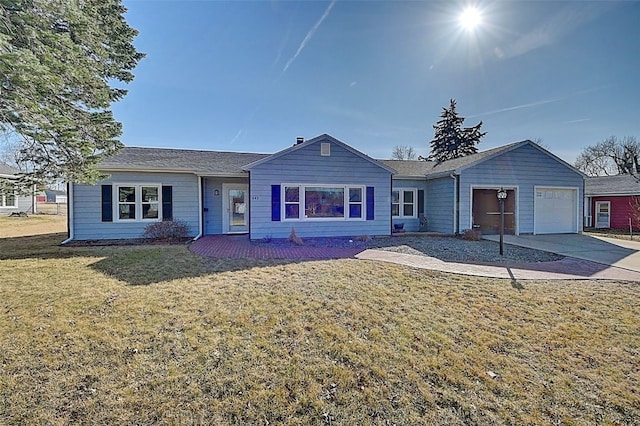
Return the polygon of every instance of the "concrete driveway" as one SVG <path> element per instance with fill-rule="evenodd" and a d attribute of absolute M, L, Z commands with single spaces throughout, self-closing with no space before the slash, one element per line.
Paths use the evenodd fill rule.
<path fill-rule="evenodd" d="M 633 241 L 600 237 L 595 237 L 579 234 L 551 234 L 547 235 L 504 235 L 504 243 L 556 253 L 561 255 L 640 272 L 640 241 Z M 487 235 L 482 238 L 494 241 L 499 241 L 499 235 Z"/>

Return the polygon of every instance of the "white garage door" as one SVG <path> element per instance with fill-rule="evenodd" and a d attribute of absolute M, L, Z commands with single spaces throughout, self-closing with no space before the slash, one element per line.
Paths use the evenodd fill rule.
<path fill-rule="evenodd" d="M 538 234 L 563 233 L 577 233 L 577 190 L 572 189 L 542 188 L 538 187 L 535 191 L 534 211 L 535 233 Z"/>

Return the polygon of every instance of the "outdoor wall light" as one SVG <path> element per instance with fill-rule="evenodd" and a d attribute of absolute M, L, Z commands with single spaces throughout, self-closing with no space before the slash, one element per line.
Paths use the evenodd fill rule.
<path fill-rule="evenodd" d="M 219 189 L 215 189 L 214 192 L 214 196 L 218 196 L 220 195 L 220 191 Z"/>

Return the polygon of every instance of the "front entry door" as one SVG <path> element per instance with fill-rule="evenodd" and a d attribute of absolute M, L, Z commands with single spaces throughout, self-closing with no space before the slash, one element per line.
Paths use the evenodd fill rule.
<path fill-rule="evenodd" d="M 244 233 L 248 232 L 248 216 L 249 212 L 248 203 L 248 185 L 238 184 L 223 184 L 223 233 Z"/>
<path fill-rule="evenodd" d="M 595 202 L 596 221 L 595 226 L 597 228 L 610 228 L 610 201 L 605 201 L 603 202 Z"/>

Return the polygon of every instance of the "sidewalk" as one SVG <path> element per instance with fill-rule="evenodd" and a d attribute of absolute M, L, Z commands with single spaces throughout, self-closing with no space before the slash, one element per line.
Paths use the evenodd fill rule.
<path fill-rule="evenodd" d="M 551 262 L 512 264 L 501 266 L 495 264 L 491 265 L 446 262 L 436 258 L 418 255 L 406 254 L 382 250 L 368 249 L 356 255 L 356 259 L 390 262 L 423 269 L 477 276 L 523 280 L 596 279 L 604 279 L 634 281 L 640 282 L 640 272 L 637 272 L 570 257 L 566 257 L 562 260 Z"/>

